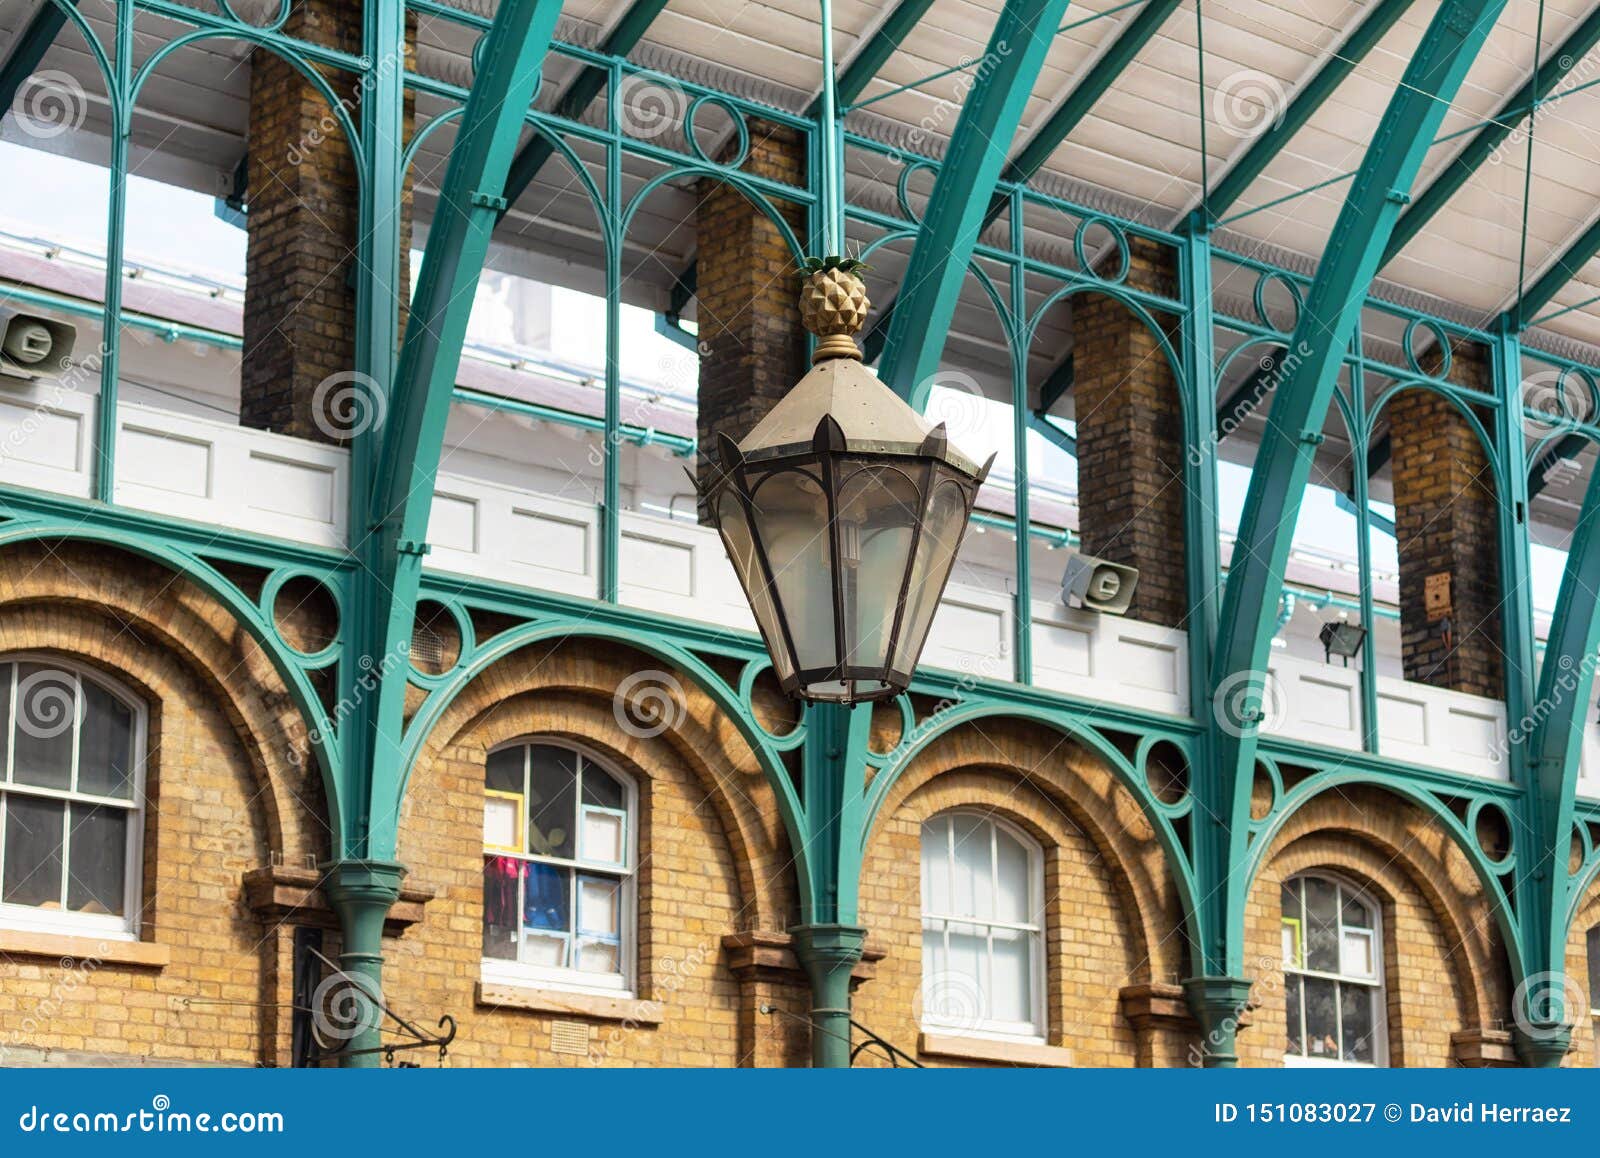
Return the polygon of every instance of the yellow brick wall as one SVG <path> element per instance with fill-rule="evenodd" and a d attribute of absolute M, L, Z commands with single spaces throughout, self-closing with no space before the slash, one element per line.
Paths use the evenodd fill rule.
<path fill-rule="evenodd" d="M 269 979 L 274 942 L 240 903 L 240 875 L 278 855 L 297 862 L 328 855 L 319 787 L 287 759 L 280 737 L 290 732 L 289 698 L 261 654 L 225 611 L 197 589 L 152 565 L 107 548 L 59 545 L 10 548 L 0 571 L 0 653 L 35 652 L 65 655 L 102 671 L 148 705 L 149 751 L 142 938 L 170 949 L 170 963 L 161 969 L 115 964 L 91 945 L 87 961 L 0 953 L 0 1047 L 21 1061 L 23 1050 L 202 1061 L 217 1064 L 255 1064 L 275 1047 L 264 1040 L 258 1007 Z"/>
<path fill-rule="evenodd" d="M 458 1019 L 455 1064 L 656 1065 L 805 1064 L 807 994 L 780 946 L 798 911 L 795 876 L 772 796 L 740 734 L 688 680 L 659 671 L 671 705 L 662 728 L 621 727 L 614 691 L 626 678 L 659 665 L 618 645 L 574 640 L 529 647 L 496 664 L 451 704 L 426 742 L 401 813 L 400 857 L 411 868 L 407 885 L 431 894 L 416 925 L 387 941 L 386 996 L 395 1008 L 426 1023 L 446 1012 Z M 0 1043 L 25 1050 L 181 1061 L 284 1064 L 287 1059 L 290 931 L 245 906 L 241 876 L 274 862 L 298 868 L 330 851 L 319 780 L 289 754 L 304 745 L 287 693 L 260 652 L 215 600 L 152 564 L 112 550 L 57 546 L 8 548 L 0 575 L 0 652 L 53 651 L 106 671 L 149 705 L 151 746 L 145 937 L 171 954 L 169 964 L 76 966 L 38 955 L 0 955 Z M 931 741 L 887 796 L 863 871 L 862 913 L 871 952 L 855 995 L 857 1018 L 900 1048 L 916 1052 L 921 971 L 919 825 L 954 806 L 993 813 L 1027 832 L 1044 850 L 1049 1043 L 1070 1050 L 1075 1065 L 1185 1064 L 1195 1030 L 1171 995 L 1187 970 L 1178 896 L 1148 823 L 1106 755 L 1040 726 L 990 718 Z M 638 1005 L 609 1015 L 505 1007 L 479 1001 L 483 757 L 496 744 L 538 736 L 583 745 L 634 779 L 640 792 Z M 1277 968 L 1279 882 L 1292 873 L 1321 868 L 1358 882 L 1381 905 L 1393 1063 L 1448 1065 L 1460 1050 L 1453 1036 L 1501 1030 L 1512 989 L 1498 930 L 1465 858 L 1421 808 L 1374 789 L 1345 786 L 1300 808 L 1275 835 L 1249 899 L 1249 958 L 1259 1002 L 1239 1040 L 1246 1065 L 1279 1065 L 1284 1004 Z M 1574 923 L 1570 967 L 1585 977 L 1583 929 L 1600 922 L 1600 892 Z M 588 1053 L 553 1052 L 552 1023 L 578 1022 Z M 724 940 L 745 933 L 779 947 L 751 967 Z M 1131 1015 L 1135 995 L 1153 992 L 1167 1003 L 1161 1018 Z M 1583 1025 L 1570 1065 L 1594 1062 L 1593 1034 Z M 764 702 L 763 713 L 777 728 L 782 705 Z M 293 919 L 327 920 L 310 909 Z"/>

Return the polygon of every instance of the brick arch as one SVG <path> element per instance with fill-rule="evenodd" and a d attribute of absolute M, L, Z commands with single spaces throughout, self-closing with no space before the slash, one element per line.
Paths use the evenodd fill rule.
<path fill-rule="evenodd" d="M 1098 757 L 1059 733 L 1034 725 L 990 719 L 940 735 L 901 773 L 879 814 L 862 872 L 862 921 L 890 954 L 859 995 L 864 1022 L 900 1046 L 915 1040 L 917 999 L 920 983 L 920 830 L 923 820 L 955 807 L 995 813 L 1028 833 L 1045 851 L 1050 1043 L 1071 1048 L 1077 1065 L 1132 1065 L 1141 1047 L 1119 1007 L 1119 994 L 1128 984 L 1179 979 L 1184 958 L 1180 901 L 1140 806 Z"/>
<path fill-rule="evenodd" d="M 1588 1013 L 1589 1007 L 1600 1007 L 1600 992 L 1595 992 L 1589 981 L 1591 975 L 1587 939 L 1588 930 L 1600 926 L 1600 878 L 1591 882 L 1583 900 L 1579 905 L 1568 930 L 1565 970 L 1571 982 L 1567 993 L 1574 998 L 1579 992 L 1587 999 L 1584 1008 L 1568 1012 L 1574 1021 L 1572 1049 L 1567 1062 L 1569 1066 L 1594 1066 L 1600 1063 L 1600 1035 L 1596 1034 L 1593 1020 Z"/>
<path fill-rule="evenodd" d="M 660 659 L 596 639 L 536 645 L 511 653 L 482 672 L 457 695 L 420 746 L 402 812 L 402 861 L 409 804 L 420 783 L 450 751 L 469 748 L 480 761 L 493 746 L 536 731 L 581 742 L 615 761 L 644 784 L 661 774 L 664 760 L 681 766 L 694 778 L 727 843 L 740 898 L 740 923 L 746 928 L 783 929 L 798 910 L 797 890 L 787 842 L 771 791 L 764 782 L 758 761 L 735 727 L 691 679 L 670 673 L 677 716 L 674 724 L 656 736 L 633 735 L 619 726 L 613 702 L 621 682 L 642 671 L 662 672 Z"/>
<path fill-rule="evenodd" d="M 1391 1065 L 1443 1066 L 1465 1057 L 1451 1035 L 1473 1036 L 1500 1024 L 1510 1007 L 1510 967 L 1490 905 L 1467 858 L 1450 834 L 1419 806 L 1378 787 L 1349 785 L 1306 801 L 1278 830 L 1250 889 L 1246 915 L 1246 973 L 1256 981 L 1254 1026 L 1240 1033 L 1241 1061 L 1254 1065 L 1281 1065 L 1283 1002 L 1278 888 L 1290 877 L 1319 870 L 1347 878 L 1367 892 L 1381 909 Z M 1509 1049 L 1509 1037 L 1495 1049 Z"/>
<path fill-rule="evenodd" d="M 156 712 L 164 706 L 216 705 L 247 767 L 254 846 L 243 869 L 267 864 L 274 851 L 287 863 L 302 863 L 307 856 L 327 859 L 331 841 L 320 771 L 304 756 L 306 725 L 270 659 L 224 606 L 163 566 L 133 554 L 66 543 L 48 546 L 29 543 L 8 547 L 0 574 L 0 647 L 7 651 L 36 650 L 74 656 L 127 685 Z M 172 788 L 182 784 L 186 765 L 172 757 L 158 775 Z"/>

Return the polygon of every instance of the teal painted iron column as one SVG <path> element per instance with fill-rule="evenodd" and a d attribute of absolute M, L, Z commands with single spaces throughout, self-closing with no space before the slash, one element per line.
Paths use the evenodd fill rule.
<path fill-rule="evenodd" d="M 811 984 L 812 1065 L 816 1067 L 848 1067 L 850 1051 L 850 977 L 861 957 L 866 930 L 858 926 L 858 891 L 867 817 L 865 803 L 868 742 L 872 712 L 869 704 L 853 708 L 832 704 L 813 704 L 806 707 L 802 756 L 802 809 L 797 830 L 789 833 L 810 886 L 803 891 L 801 923 L 791 929 L 795 952 Z"/>
<path fill-rule="evenodd" d="M 1250 792 L 1271 640 L 1294 528 L 1341 364 L 1349 348 L 1364 297 L 1388 239 L 1437 128 L 1504 5 L 1504 0 L 1445 0 L 1421 40 L 1353 182 L 1306 299 L 1289 350 L 1298 360 L 1279 390 L 1251 479 L 1223 604 L 1211 683 L 1210 758 L 1215 760 L 1215 798 L 1199 802 L 1218 818 L 1219 840 L 1196 856 L 1207 936 L 1196 952 L 1205 966 L 1197 975 L 1238 977 L 1244 968 L 1243 914 L 1249 883 L 1235 867 L 1245 864 Z"/>
<path fill-rule="evenodd" d="M 340 1064 L 347 1068 L 372 1068 L 381 1065 L 381 1011 L 376 1003 L 382 1000 L 382 937 L 385 918 L 398 896 L 406 869 L 390 861 L 344 860 L 322 866 L 324 877 L 321 889 L 339 919 L 342 946 L 339 963 L 347 985 L 333 995 L 342 1016 L 353 1012 L 359 1026 L 347 1042 Z"/>
<path fill-rule="evenodd" d="M 379 673 L 375 692 L 358 696 L 349 727 L 358 727 L 365 782 L 357 796 L 364 840 L 356 855 L 389 859 L 395 854 L 406 668 L 436 477 L 467 323 L 523 123 L 560 10 L 560 0 L 507 0 L 500 8 L 478 56 L 478 70 L 460 124 L 431 227 L 394 382 L 387 424 L 383 428 L 367 521 L 371 529 L 359 579 L 358 645 L 350 650 L 355 662 Z"/>
<path fill-rule="evenodd" d="M 1517 856 L 1515 897 L 1522 944 L 1522 972 L 1514 998 L 1517 1050 L 1528 1066 L 1558 1066 L 1570 1045 L 1572 1022 L 1579 1011 L 1567 1009 L 1566 944 L 1571 921 L 1582 898 L 1570 870 L 1568 853 L 1574 830 L 1576 789 L 1597 661 L 1600 657 L 1600 469 L 1592 475 L 1574 532 L 1540 675 L 1537 700 L 1529 714 L 1540 721 L 1531 738 L 1510 732 L 1513 750 L 1520 741 L 1531 745 L 1522 832 L 1534 846 Z"/>
<path fill-rule="evenodd" d="M 926 402 L 965 277 L 997 181 L 1029 97 L 1069 0 L 1007 0 L 989 41 L 980 69 L 994 61 L 968 95 L 935 182 L 894 310 L 879 368 L 882 380 L 919 410 Z"/>
<path fill-rule="evenodd" d="M 1187 1004 L 1201 1026 L 1201 1039 L 1196 1058 L 1204 1068 L 1236 1068 L 1238 1061 L 1236 1038 L 1241 1020 L 1249 1005 L 1251 982 L 1245 979 L 1230 977 L 1195 977 L 1184 982 L 1183 986 Z"/>

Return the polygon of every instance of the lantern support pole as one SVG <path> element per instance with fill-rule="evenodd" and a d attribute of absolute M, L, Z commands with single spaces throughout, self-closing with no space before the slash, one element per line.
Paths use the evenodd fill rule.
<path fill-rule="evenodd" d="M 861 850 L 864 846 L 866 768 L 872 708 L 817 702 L 806 709 L 802 770 L 803 809 L 800 817 L 802 832 L 790 834 L 807 852 L 801 863 L 811 878 L 810 904 L 802 908 L 802 922 L 790 930 L 793 946 L 811 987 L 811 1059 L 814 1068 L 847 1068 L 850 1063 L 850 978 L 862 955 L 866 930 L 857 924 Z"/>

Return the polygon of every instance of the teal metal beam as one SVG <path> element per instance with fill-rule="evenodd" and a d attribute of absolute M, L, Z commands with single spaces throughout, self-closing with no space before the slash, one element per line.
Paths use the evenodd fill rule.
<path fill-rule="evenodd" d="M 1528 80 L 1504 101 L 1491 120 L 1478 131 L 1400 216 L 1380 263 L 1380 268 L 1394 259 L 1483 165 L 1492 159 L 1525 118 L 1537 117 L 1539 106 L 1600 42 L 1600 6 L 1593 8 L 1544 61 L 1536 66 Z"/>
<path fill-rule="evenodd" d="M 899 0 L 878 27 L 839 72 L 835 87 L 840 109 L 845 111 L 862 93 L 900 46 L 906 36 L 931 7 L 934 0 Z M 820 97 L 811 102 L 806 114 L 808 118 L 816 118 L 820 112 Z"/>
<path fill-rule="evenodd" d="M 398 822 L 393 804 L 403 772 L 397 761 L 399 737 L 403 736 L 404 679 L 435 482 L 467 324 L 523 123 L 560 11 L 560 0 L 504 0 L 482 47 L 480 62 L 442 186 L 404 336 L 374 476 L 363 575 L 367 578 L 358 609 L 363 634 L 354 654 L 380 674 L 377 689 L 361 700 L 369 769 L 370 826 L 359 854 L 373 859 L 394 857 Z M 399 678 L 385 678 L 398 659 Z"/>
<path fill-rule="evenodd" d="M 1280 118 L 1252 142 L 1240 159 L 1229 167 L 1205 199 L 1204 208 L 1213 222 L 1224 216 L 1290 141 L 1413 4 L 1415 0 L 1380 0 L 1291 100 Z"/>
<path fill-rule="evenodd" d="M 36 70 L 68 19 L 66 11 L 53 0 L 44 0 L 42 5 L 19 35 L 14 46 L 0 67 L 0 116 L 10 110 L 21 87 Z M 66 0 L 73 7 L 77 7 L 77 0 Z"/>
<path fill-rule="evenodd" d="M 1050 370 L 1040 390 L 1039 411 L 1048 412 L 1071 390 L 1075 380 L 1075 365 L 1072 355 L 1068 354 Z"/>
<path fill-rule="evenodd" d="M 1600 250 L 1600 218 L 1597 218 L 1518 298 L 1505 312 L 1502 323 L 1519 332 L 1541 313 L 1555 297 Z"/>
<path fill-rule="evenodd" d="M 1007 0 L 991 35 L 985 58 L 995 61 L 983 84 L 972 89 L 964 105 L 930 196 L 888 331 L 879 371 L 884 381 L 919 409 L 924 402 L 939 361 L 967 268 L 1009 147 L 1069 0 Z"/>
<path fill-rule="evenodd" d="M 1517 856 L 1516 912 L 1523 931 L 1524 974 L 1531 978 L 1562 977 L 1571 915 L 1579 902 L 1568 867 L 1568 853 L 1573 831 L 1576 788 L 1594 681 L 1594 667 L 1600 655 L 1600 472 L 1592 474 L 1579 519 L 1576 524 L 1541 669 L 1534 718 L 1543 715 L 1532 736 L 1530 835 L 1538 842 L 1531 855 Z M 1529 1064 L 1559 1065 L 1571 1035 L 1565 1024 L 1582 1011 L 1562 1009 L 1565 988 L 1557 983 L 1546 991 L 1520 993 L 1528 1008 L 1516 1010 L 1518 1027 L 1534 1026 L 1534 1032 L 1518 1045 Z"/>
<path fill-rule="evenodd" d="M 1250 796 L 1272 638 L 1292 536 L 1343 358 L 1348 352 L 1365 295 L 1406 197 L 1439 126 L 1506 0 L 1444 0 L 1419 43 L 1352 184 L 1309 291 L 1289 348 L 1305 353 L 1279 387 L 1251 477 L 1222 607 L 1209 696 L 1198 702 L 1210 717 L 1203 807 L 1196 810 L 1196 858 L 1205 889 L 1203 941 L 1196 948 L 1197 973 L 1239 977 L 1244 965 L 1243 926 L 1249 883 L 1235 867 L 1244 863 L 1250 822 Z"/>
<path fill-rule="evenodd" d="M 603 39 L 598 51 L 609 56 L 624 57 L 637 45 L 655 19 L 666 6 L 668 0 L 633 0 L 632 4 Z M 554 107 L 554 116 L 576 121 L 606 86 L 611 70 L 597 65 L 590 65 L 583 68 L 562 93 Z M 545 136 L 536 134 L 515 157 L 507 179 L 505 195 L 508 210 L 534 180 L 553 154 L 555 148 Z"/>
<path fill-rule="evenodd" d="M 1027 421 L 1030 427 L 1058 447 L 1074 457 L 1077 457 L 1077 441 L 1075 436 L 1059 426 L 1043 411 L 1036 411 L 1029 414 Z"/>
<path fill-rule="evenodd" d="M 1052 114 L 1028 138 L 1005 167 L 1001 179 L 1005 183 L 1024 184 L 1036 174 L 1060 145 L 1111 87 L 1122 72 L 1154 36 L 1166 20 L 1179 6 L 1179 0 L 1149 0 L 1145 7 L 1129 21 L 1110 46 L 1090 67 Z"/>

